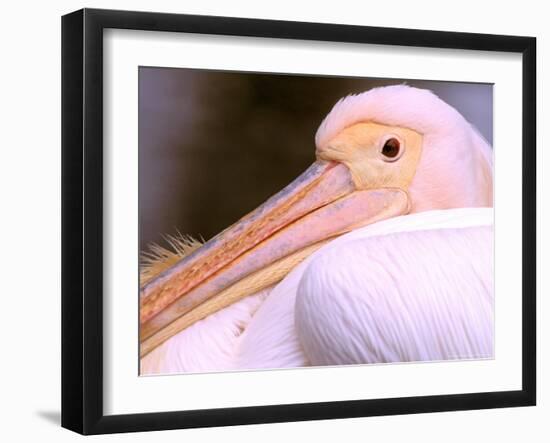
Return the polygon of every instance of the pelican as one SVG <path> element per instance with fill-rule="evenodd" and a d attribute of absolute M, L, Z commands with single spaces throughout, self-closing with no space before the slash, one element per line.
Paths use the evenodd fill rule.
<path fill-rule="evenodd" d="M 457 111 L 428 90 L 398 85 L 378 88 L 340 99 L 321 123 L 315 136 L 315 161 L 300 177 L 246 216 L 202 245 L 185 237 L 174 239 L 175 252 L 157 247 L 142 270 L 140 297 L 140 374 L 157 374 L 314 366 L 489 358 L 493 357 L 493 172 L 491 147 L 472 125 Z"/>

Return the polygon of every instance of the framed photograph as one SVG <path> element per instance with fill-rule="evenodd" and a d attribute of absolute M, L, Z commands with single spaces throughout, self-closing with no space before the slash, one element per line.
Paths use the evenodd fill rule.
<path fill-rule="evenodd" d="M 536 398 L 536 264 L 535 38 L 236 18 L 83 9 L 62 18 L 62 426 L 83 434 L 93 434 L 535 405 Z"/>

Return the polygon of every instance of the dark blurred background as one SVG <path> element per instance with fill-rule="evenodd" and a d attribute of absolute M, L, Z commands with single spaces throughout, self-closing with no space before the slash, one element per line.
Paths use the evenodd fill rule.
<path fill-rule="evenodd" d="M 297 176 L 314 160 L 314 134 L 321 121 L 338 99 L 351 93 L 358 93 L 377 86 L 403 83 L 431 90 L 454 107 L 492 143 L 493 104 L 492 85 L 483 84 L 393 79 L 352 78 L 222 72 L 187 69 L 139 67 L 139 163 L 140 247 L 143 251 L 150 242 L 166 245 L 162 235 L 179 232 L 207 240 L 254 208 Z"/>

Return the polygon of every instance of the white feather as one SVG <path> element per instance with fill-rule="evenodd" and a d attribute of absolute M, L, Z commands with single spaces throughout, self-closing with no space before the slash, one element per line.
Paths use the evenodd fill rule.
<path fill-rule="evenodd" d="M 464 228 L 450 228 L 396 233 L 350 241 L 315 258 L 305 271 L 297 291 L 295 321 L 297 334 L 309 361 L 314 365 L 326 365 L 482 358 L 493 357 L 493 268 L 492 229 L 489 225 Z"/>
<path fill-rule="evenodd" d="M 398 217 L 383 221 L 355 230 L 336 239 L 318 250 L 298 266 L 278 285 L 273 289 L 268 298 L 259 308 L 239 340 L 236 356 L 236 367 L 243 369 L 297 367 L 308 365 L 308 359 L 300 341 L 295 324 L 303 319 L 295 317 L 296 300 L 301 282 L 308 270 L 310 265 L 314 267 L 309 275 L 318 271 L 318 265 L 314 265 L 317 258 L 329 256 L 345 267 L 352 262 L 347 255 L 338 253 L 338 248 L 349 244 L 349 249 L 363 246 L 361 240 L 372 238 L 383 238 L 389 234 L 403 232 L 408 233 L 419 232 L 419 236 L 433 237 L 432 232 L 436 230 L 447 232 L 454 229 L 461 229 L 463 236 L 468 234 L 463 228 L 479 229 L 481 235 L 488 241 L 492 241 L 491 227 L 493 222 L 493 208 L 467 208 L 424 212 Z M 492 264 L 492 249 L 488 257 L 480 253 L 477 258 Z M 446 244 L 443 234 L 439 240 L 443 251 Z M 476 254 L 478 248 L 474 245 L 468 254 Z M 424 258 L 420 254 L 415 261 L 420 264 Z M 419 286 L 410 290 L 422 291 L 424 286 Z M 486 286 L 491 293 L 488 297 L 492 295 L 492 286 Z M 384 241 L 380 240 L 380 247 L 384 247 Z M 324 272 L 331 273 L 332 269 L 328 268 Z M 488 272 L 488 278 L 492 278 L 492 272 Z M 465 275 L 464 279 L 469 279 L 472 275 Z M 324 327 L 324 323 L 320 323 L 319 327 Z M 398 253 L 393 256 L 398 260 Z M 449 268 L 454 267 L 451 261 Z M 491 316 L 487 321 L 493 321 Z"/>
<path fill-rule="evenodd" d="M 175 335 L 141 359 L 140 374 L 145 375 L 191 372 L 211 372 L 235 369 L 235 354 L 238 338 L 246 327 L 259 306 L 263 302 L 269 291 L 265 290 L 260 293 L 246 298 L 227 307 L 196 323 Z"/>

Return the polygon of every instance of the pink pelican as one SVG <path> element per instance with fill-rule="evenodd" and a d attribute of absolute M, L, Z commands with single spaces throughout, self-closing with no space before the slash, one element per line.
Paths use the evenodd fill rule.
<path fill-rule="evenodd" d="M 341 99 L 324 119 L 316 134 L 316 161 L 299 178 L 242 219 L 201 246 L 184 239 L 177 241 L 175 253 L 160 249 L 144 269 L 140 297 L 141 374 L 151 374 L 435 360 L 490 358 L 493 354 L 493 194 L 492 149 L 475 128 L 454 109 L 429 91 L 401 85 L 378 88 Z"/>

